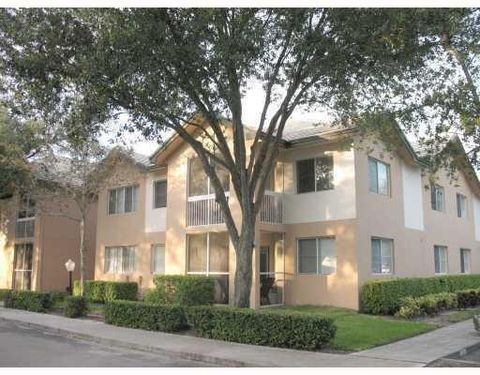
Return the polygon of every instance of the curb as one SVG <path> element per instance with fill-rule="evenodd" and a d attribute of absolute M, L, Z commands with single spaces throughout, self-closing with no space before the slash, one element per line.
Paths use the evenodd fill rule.
<path fill-rule="evenodd" d="M 20 320 L 2 317 L 0 317 L 0 321 L 5 321 L 12 322 L 21 327 L 26 327 L 44 331 L 61 336 L 88 341 L 107 346 L 126 349 L 131 349 L 145 352 L 161 354 L 178 358 L 214 364 L 224 367 L 262 367 L 257 364 L 250 363 L 242 361 L 228 359 L 196 353 L 171 350 L 158 348 L 153 346 L 136 344 L 125 341 L 112 339 L 103 338 L 89 334 L 85 334 L 35 323 L 25 322 Z"/>

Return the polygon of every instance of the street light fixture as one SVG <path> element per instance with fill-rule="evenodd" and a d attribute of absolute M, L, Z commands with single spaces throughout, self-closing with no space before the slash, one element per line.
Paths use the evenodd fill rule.
<path fill-rule="evenodd" d="M 72 283 L 73 272 L 75 268 L 75 263 L 73 260 L 69 259 L 65 264 L 65 267 L 69 274 L 69 287 L 67 287 L 67 292 L 71 295 L 73 294 L 73 290 Z"/>

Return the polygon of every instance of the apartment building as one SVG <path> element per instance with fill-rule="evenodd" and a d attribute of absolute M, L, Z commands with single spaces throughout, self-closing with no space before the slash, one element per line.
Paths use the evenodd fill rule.
<path fill-rule="evenodd" d="M 65 291 L 69 284 L 69 276 L 64 265 L 68 259 L 72 259 L 76 264 L 73 279 L 79 279 L 80 259 L 80 225 L 79 220 L 73 220 L 80 217 L 78 206 L 72 199 L 60 196 L 54 196 L 41 190 L 22 196 L 15 195 L 0 200 L 0 288 L 11 289 L 54 291 Z M 94 275 L 95 246 L 97 210 L 96 203 L 92 203 L 85 225 L 86 267 L 86 279 L 92 279 Z M 47 173 L 36 166 L 34 172 L 43 178 L 60 183 L 55 174 L 55 168 L 62 168 L 60 161 Z"/>
<path fill-rule="evenodd" d="M 268 184 L 256 229 L 253 284 L 250 303 L 254 307 L 284 304 L 308 304 L 341 306 L 355 309 L 359 308 L 359 288 L 369 279 L 444 274 L 480 273 L 480 184 L 474 173 L 459 172 L 456 180 L 452 180 L 445 171 L 440 171 L 434 185 L 423 171 L 425 165 L 406 139 L 399 135 L 400 143 L 395 151 L 389 152 L 378 142 L 361 138 L 354 129 L 338 129 L 320 126 L 299 128 L 286 132 L 279 157 Z M 219 205 L 215 202 L 213 189 L 192 149 L 176 135 L 150 157 L 130 154 L 117 169 L 122 176 L 121 182 L 100 193 L 98 204 L 95 279 L 137 281 L 142 290 L 152 287 L 154 274 L 202 274 L 216 279 L 216 299 L 218 303 L 229 303 L 233 294 L 235 254 L 227 232 Z M 240 211 L 234 192 L 230 187 L 228 173 L 218 169 L 235 220 L 240 221 Z M 252 140 L 247 130 L 247 143 Z"/>

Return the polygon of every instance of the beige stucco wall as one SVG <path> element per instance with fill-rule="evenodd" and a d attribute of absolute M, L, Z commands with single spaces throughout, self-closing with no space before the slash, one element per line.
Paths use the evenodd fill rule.
<path fill-rule="evenodd" d="M 402 174 L 405 170 L 401 165 L 407 162 L 394 153 L 387 152 L 381 144 L 371 144 L 371 154 L 364 148 L 356 150 L 355 159 L 357 182 L 356 189 L 357 193 L 358 231 L 356 246 L 358 250 L 358 264 L 360 284 L 368 279 L 379 278 L 417 276 L 434 276 L 434 245 L 448 246 L 448 274 L 460 274 L 460 248 L 471 249 L 471 273 L 480 273 L 480 242 L 474 239 L 473 194 L 462 172 L 458 173 L 458 181 L 451 181 L 444 171 L 439 171 L 437 183 L 445 188 L 445 196 L 446 212 L 438 212 L 431 209 L 431 205 L 429 176 L 423 172 L 421 181 L 422 201 L 423 220 L 424 230 L 405 228 L 404 200 L 409 198 L 404 195 L 402 180 Z M 371 236 L 394 239 L 394 275 L 371 275 Z M 369 192 L 368 165 L 368 154 L 390 165 L 391 171 L 391 196 L 388 197 Z M 468 218 L 457 218 L 456 192 L 467 195 Z"/>

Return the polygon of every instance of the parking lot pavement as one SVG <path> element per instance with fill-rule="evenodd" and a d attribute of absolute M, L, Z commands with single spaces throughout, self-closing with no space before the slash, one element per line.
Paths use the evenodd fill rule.
<path fill-rule="evenodd" d="M 194 367 L 209 366 L 207 364 L 200 362 L 175 358 L 159 354 L 149 353 L 132 350 L 113 348 L 98 344 L 50 334 L 36 329 L 22 327 L 12 322 L 0 321 L 0 367 L 7 367 Z"/>

